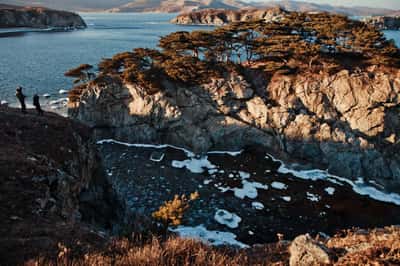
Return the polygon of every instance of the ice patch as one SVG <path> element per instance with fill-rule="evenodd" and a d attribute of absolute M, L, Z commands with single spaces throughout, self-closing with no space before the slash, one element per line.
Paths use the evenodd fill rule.
<path fill-rule="evenodd" d="M 223 155 L 225 154 L 235 157 L 240 155 L 243 151 L 243 150 L 235 152 L 229 151 L 211 151 L 206 153 L 210 155 L 215 154 Z"/>
<path fill-rule="evenodd" d="M 273 182 L 271 185 L 271 187 L 275 188 L 273 189 L 281 190 L 285 190 L 289 187 L 285 184 L 280 182 Z"/>
<path fill-rule="evenodd" d="M 269 155 L 273 161 L 278 162 L 281 164 L 277 172 L 284 174 L 290 174 L 298 178 L 315 181 L 318 180 L 323 180 L 328 181 L 332 183 L 340 185 L 347 184 L 351 186 L 354 192 L 361 195 L 366 196 L 378 201 L 396 204 L 396 205 L 400 205 L 400 194 L 396 193 L 389 193 L 378 189 L 362 181 L 355 182 L 349 179 L 329 174 L 327 171 L 317 169 L 313 170 L 296 170 L 288 168 L 283 161 L 277 159 L 270 155 Z"/>
<path fill-rule="evenodd" d="M 213 181 L 211 180 L 207 179 L 209 180 L 204 180 L 203 183 L 204 185 L 208 185 Z"/>
<path fill-rule="evenodd" d="M 210 231 L 206 229 L 203 225 L 200 225 L 195 227 L 183 226 L 179 226 L 174 229 L 168 229 L 171 231 L 177 233 L 180 237 L 187 238 L 197 239 L 207 244 L 216 245 L 214 246 L 226 245 L 237 246 L 241 248 L 248 248 L 249 246 L 243 243 L 236 240 L 236 235 L 232 233 L 228 232 L 216 231 Z"/>
<path fill-rule="evenodd" d="M 291 201 L 291 197 L 289 196 L 283 196 L 282 199 L 287 202 L 290 202 Z"/>
<path fill-rule="evenodd" d="M 326 187 L 328 188 L 325 188 L 326 193 L 328 193 L 330 195 L 334 195 L 335 191 L 335 188 L 331 187 Z"/>
<path fill-rule="evenodd" d="M 242 179 L 246 179 L 250 178 L 250 174 L 246 172 L 242 171 L 239 171 L 239 174 Z"/>
<path fill-rule="evenodd" d="M 172 166 L 176 168 L 185 168 L 189 170 L 190 172 L 195 173 L 202 173 L 207 169 L 214 169 L 217 167 L 214 165 L 209 161 L 207 156 L 204 157 L 198 158 L 194 157 L 183 161 L 178 161 L 176 160 L 172 161 Z"/>
<path fill-rule="evenodd" d="M 258 197 L 258 189 L 262 189 L 266 190 L 268 189 L 268 185 L 264 185 L 258 182 L 251 182 L 244 180 L 242 182 L 243 187 L 241 188 L 230 188 L 230 190 L 234 191 L 234 194 L 237 198 L 244 199 L 247 197 L 251 199 L 254 199 Z"/>
<path fill-rule="evenodd" d="M 216 169 L 209 169 L 208 172 L 211 176 L 212 175 L 218 172 L 218 169 L 214 168 Z"/>
<path fill-rule="evenodd" d="M 315 202 L 319 202 L 320 200 L 320 196 L 316 194 L 313 194 L 309 192 L 307 192 L 306 195 L 307 195 L 307 199 L 309 199 L 311 201 Z"/>
<path fill-rule="evenodd" d="M 262 210 L 264 209 L 264 205 L 260 202 L 252 202 L 252 207 L 257 210 Z"/>
<path fill-rule="evenodd" d="M 219 223 L 228 227 L 232 229 L 237 228 L 242 219 L 240 217 L 233 213 L 231 213 L 228 211 L 222 209 L 218 209 L 220 210 L 217 210 L 214 216 L 214 219 Z"/>

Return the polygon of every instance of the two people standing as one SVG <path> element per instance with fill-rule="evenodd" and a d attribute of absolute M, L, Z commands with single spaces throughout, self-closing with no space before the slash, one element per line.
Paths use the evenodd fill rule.
<path fill-rule="evenodd" d="M 25 101 L 26 96 L 24 95 L 22 91 L 22 87 L 18 86 L 16 90 L 16 96 L 20 103 L 22 113 L 27 114 Z M 44 113 L 42 109 L 40 104 L 39 97 L 36 93 L 33 97 L 33 104 L 35 107 L 37 111 L 38 115 L 43 115 Z"/>

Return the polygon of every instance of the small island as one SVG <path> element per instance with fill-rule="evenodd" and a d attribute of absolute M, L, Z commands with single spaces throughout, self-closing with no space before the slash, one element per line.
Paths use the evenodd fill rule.
<path fill-rule="evenodd" d="M 82 18 L 78 14 L 70 12 L 50 9 L 43 7 L 26 7 L 10 5 L 0 4 L 0 28 L 22 27 L 35 28 L 44 28 L 81 29 L 86 28 L 86 24 Z"/>

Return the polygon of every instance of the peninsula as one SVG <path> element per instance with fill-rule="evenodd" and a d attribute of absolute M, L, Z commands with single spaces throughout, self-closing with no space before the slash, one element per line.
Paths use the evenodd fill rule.
<path fill-rule="evenodd" d="M 78 14 L 70 12 L 50 9 L 42 7 L 26 7 L 0 4 L 0 28 L 18 27 L 39 28 L 58 28 L 79 29 L 86 28 L 86 24 L 82 18 Z"/>

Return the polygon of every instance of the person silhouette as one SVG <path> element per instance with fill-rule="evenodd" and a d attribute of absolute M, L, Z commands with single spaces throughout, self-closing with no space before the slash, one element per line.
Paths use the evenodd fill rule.
<path fill-rule="evenodd" d="M 43 115 L 44 113 L 42 109 L 41 110 L 41 106 L 39 101 L 39 97 L 36 93 L 33 97 L 33 104 L 35 107 L 38 113 L 38 115 Z"/>
<path fill-rule="evenodd" d="M 22 87 L 18 86 L 16 89 L 16 96 L 20 103 L 21 107 L 21 109 L 22 113 L 26 114 L 27 113 L 26 111 L 26 107 L 25 100 L 26 96 L 22 93 Z"/>

